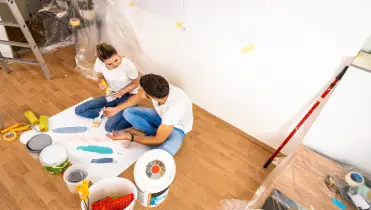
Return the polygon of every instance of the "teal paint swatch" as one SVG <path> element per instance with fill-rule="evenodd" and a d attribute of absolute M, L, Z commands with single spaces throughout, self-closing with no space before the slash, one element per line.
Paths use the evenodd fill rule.
<path fill-rule="evenodd" d="M 83 151 L 96 153 L 103 154 L 113 154 L 113 150 L 111 148 L 102 146 L 86 145 L 88 146 L 79 146 L 75 149 Z"/>

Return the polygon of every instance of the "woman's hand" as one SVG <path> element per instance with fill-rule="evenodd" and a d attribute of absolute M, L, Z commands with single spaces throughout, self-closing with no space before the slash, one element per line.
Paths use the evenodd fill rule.
<path fill-rule="evenodd" d="M 117 91 L 111 94 L 110 96 L 117 98 L 121 98 L 124 94 L 122 90 L 118 90 L 120 91 Z"/>
<path fill-rule="evenodd" d="M 115 107 L 106 107 L 103 112 L 103 114 L 104 116 L 109 118 L 116 115 L 119 111 L 120 113 L 120 110 Z"/>
<path fill-rule="evenodd" d="M 118 131 L 114 131 L 111 133 L 107 134 L 107 138 L 108 137 L 113 140 L 131 140 L 131 134 L 127 133 L 128 132 L 120 133 Z"/>

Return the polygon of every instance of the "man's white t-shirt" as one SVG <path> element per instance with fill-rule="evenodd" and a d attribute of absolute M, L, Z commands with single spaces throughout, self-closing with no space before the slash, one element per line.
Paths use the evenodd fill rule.
<path fill-rule="evenodd" d="M 110 90 L 115 91 L 121 90 L 131 83 L 131 80 L 137 79 L 138 77 L 138 72 L 134 65 L 130 60 L 126 58 L 122 58 L 121 64 L 116 68 L 111 70 L 107 69 L 104 63 L 98 58 L 97 58 L 95 62 L 94 69 L 97 73 L 102 73 L 110 89 Z M 137 88 L 129 92 L 132 94 L 137 94 L 139 88 Z"/>
<path fill-rule="evenodd" d="M 185 92 L 181 89 L 174 86 L 170 84 L 170 90 L 169 95 L 165 103 L 161 105 L 158 104 L 158 102 L 152 99 L 152 102 L 156 111 L 162 119 L 162 124 L 169 125 L 174 125 L 174 127 L 182 130 L 186 134 L 192 130 L 193 124 L 193 116 L 192 103 L 190 99 Z"/>

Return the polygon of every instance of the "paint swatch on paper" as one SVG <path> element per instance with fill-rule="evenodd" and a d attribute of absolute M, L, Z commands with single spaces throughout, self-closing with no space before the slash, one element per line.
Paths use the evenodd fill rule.
<path fill-rule="evenodd" d="M 112 163 L 116 161 L 112 158 L 100 158 L 98 159 L 93 159 L 92 158 L 91 163 L 96 163 L 100 164 L 107 163 Z"/>
<path fill-rule="evenodd" d="M 96 153 L 103 154 L 113 154 L 113 150 L 111 148 L 102 146 L 89 145 L 85 146 L 79 146 L 75 149 L 83 151 Z"/>
<path fill-rule="evenodd" d="M 87 131 L 88 130 L 87 127 L 77 126 L 75 127 L 62 127 L 54 129 L 53 130 L 54 133 L 82 133 Z"/>

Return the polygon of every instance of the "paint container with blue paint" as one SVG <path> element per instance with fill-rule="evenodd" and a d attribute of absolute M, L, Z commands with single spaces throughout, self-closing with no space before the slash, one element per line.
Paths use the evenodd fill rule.
<path fill-rule="evenodd" d="M 347 183 L 350 187 L 350 191 L 351 193 L 356 194 L 357 188 L 362 185 L 363 185 L 365 180 L 364 179 L 362 175 L 360 173 L 352 171 L 353 172 L 349 172 L 345 177 L 346 184 Z"/>

